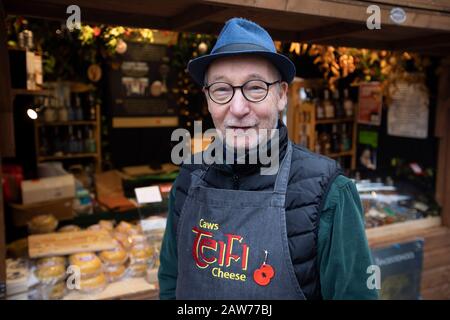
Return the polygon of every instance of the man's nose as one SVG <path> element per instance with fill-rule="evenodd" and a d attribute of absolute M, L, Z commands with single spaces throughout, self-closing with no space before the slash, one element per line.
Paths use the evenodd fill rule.
<path fill-rule="evenodd" d="M 238 117 L 242 117 L 246 115 L 250 112 L 250 108 L 249 103 L 245 98 L 242 93 L 241 89 L 236 89 L 235 93 L 232 100 L 230 102 L 229 110 L 234 116 Z"/>

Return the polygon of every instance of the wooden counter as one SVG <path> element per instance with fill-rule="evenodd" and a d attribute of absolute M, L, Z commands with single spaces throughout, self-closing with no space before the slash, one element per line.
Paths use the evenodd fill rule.
<path fill-rule="evenodd" d="M 424 238 L 424 255 L 421 285 L 421 292 L 423 299 L 450 299 L 450 228 L 442 226 L 441 217 L 436 217 L 415 221 L 411 221 L 367 230 L 367 235 L 370 247 L 374 248 L 387 246 L 396 243 L 405 242 L 420 238 Z"/>
<path fill-rule="evenodd" d="M 143 278 L 127 278 L 120 281 L 109 284 L 104 291 L 94 294 L 90 294 L 82 293 L 78 291 L 74 291 L 68 294 L 64 298 L 64 300 L 153 300 L 158 299 L 158 286 L 155 284 L 150 284 Z"/>

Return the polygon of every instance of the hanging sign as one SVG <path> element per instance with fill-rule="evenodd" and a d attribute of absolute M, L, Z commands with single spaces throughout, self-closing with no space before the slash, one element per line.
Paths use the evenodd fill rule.
<path fill-rule="evenodd" d="M 362 124 L 373 125 L 379 126 L 381 124 L 382 106 L 382 93 L 381 84 L 378 82 L 371 82 L 367 83 L 361 83 L 359 90 L 359 102 L 358 119 L 358 123 Z"/>
<path fill-rule="evenodd" d="M 398 81 L 389 88 L 391 100 L 388 110 L 388 134 L 394 136 L 425 139 L 428 135 L 429 109 L 429 99 L 428 94 L 422 83 L 412 83 L 404 81 Z"/>

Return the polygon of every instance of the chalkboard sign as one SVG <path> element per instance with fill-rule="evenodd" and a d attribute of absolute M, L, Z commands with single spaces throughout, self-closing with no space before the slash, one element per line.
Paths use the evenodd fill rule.
<path fill-rule="evenodd" d="M 109 89 L 111 97 L 112 116 L 117 117 L 156 116 L 177 116 L 177 109 L 176 104 L 170 90 L 172 84 L 173 72 L 170 68 L 168 59 L 169 54 L 167 46 L 144 43 L 129 42 L 127 52 L 116 62 L 119 62 L 116 67 L 109 70 Z"/>
<path fill-rule="evenodd" d="M 405 243 L 396 244 L 388 247 L 382 248 L 372 249 L 373 262 L 380 267 L 381 275 L 381 282 L 380 299 L 387 300 L 416 300 L 421 298 L 420 293 L 420 287 L 422 268 L 424 239 L 417 239 L 417 240 Z"/>

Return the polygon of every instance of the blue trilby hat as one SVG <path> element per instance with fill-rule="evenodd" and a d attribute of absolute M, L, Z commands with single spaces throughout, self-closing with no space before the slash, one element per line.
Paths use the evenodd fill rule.
<path fill-rule="evenodd" d="M 280 72 L 283 80 L 290 83 L 294 77 L 296 72 L 295 66 L 290 59 L 283 55 L 277 53 L 273 40 L 266 30 L 254 22 L 241 18 L 233 18 L 228 20 L 219 35 L 216 43 L 209 55 L 204 55 L 189 61 L 188 66 L 188 71 L 192 77 L 199 85 L 203 85 L 205 72 L 211 62 L 219 58 L 247 54 L 253 54 L 264 57 L 270 61 Z"/>

